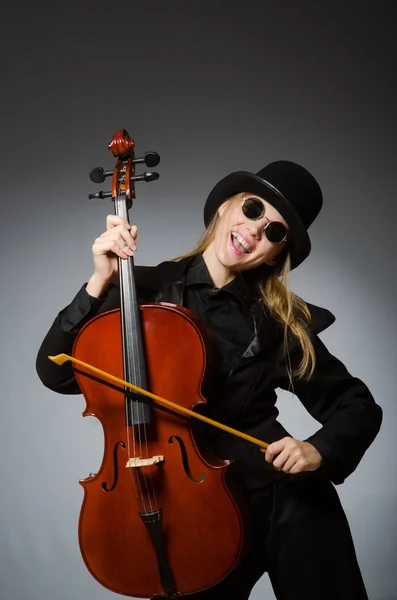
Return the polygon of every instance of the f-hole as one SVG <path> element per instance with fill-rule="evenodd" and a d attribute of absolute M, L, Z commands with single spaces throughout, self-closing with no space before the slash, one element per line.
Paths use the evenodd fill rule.
<path fill-rule="evenodd" d="M 169 443 L 172 444 L 174 440 L 178 442 L 181 453 L 182 461 L 185 472 L 189 479 L 194 483 L 198 484 L 203 482 L 205 478 L 205 473 L 199 473 L 199 479 L 195 479 L 192 475 L 190 470 L 188 458 L 185 445 L 182 439 L 178 436 L 171 436 L 169 439 Z"/>
<path fill-rule="evenodd" d="M 121 446 L 124 450 L 126 446 L 124 442 L 120 441 L 118 442 L 117 442 L 114 448 L 113 456 L 114 470 L 114 480 L 112 485 L 110 489 L 108 488 L 108 484 L 105 482 L 102 483 L 102 489 L 107 492 L 112 492 L 116 486 L 118 481 L 118 447 Z"/>

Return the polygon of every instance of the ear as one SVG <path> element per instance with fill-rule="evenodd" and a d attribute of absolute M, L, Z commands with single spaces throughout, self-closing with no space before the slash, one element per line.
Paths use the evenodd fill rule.
<path fill-rule="evenodd" d="M 224 201 L 219 207 L 218 209 L 218 213 L 220 217 L 221 217 L 226 209 L 228 201 Z"/>

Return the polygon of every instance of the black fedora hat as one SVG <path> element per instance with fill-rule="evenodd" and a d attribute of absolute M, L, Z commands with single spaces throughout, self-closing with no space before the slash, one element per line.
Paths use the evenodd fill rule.
<path fill-rule="evenodd" d="M 208 196 L 204 209 L 204 222 L 207 227 L 221 204 L 229 197 L 240 192 L 247 192 L 261 197 L 272 205 L 282 216 L 288 224 L 290 231 L 289 248 L 291 260 L 291 268 L 295 268 L 305 260 L 311 251 L 311 243 L 307 230 L 317 216 L 322 206 L 323 200 L 321 189 L 315 178 L 305 168 L 291 161 L 274 161 L 255 174 L 244 171 L 233 172 L 217 183 Z"/>

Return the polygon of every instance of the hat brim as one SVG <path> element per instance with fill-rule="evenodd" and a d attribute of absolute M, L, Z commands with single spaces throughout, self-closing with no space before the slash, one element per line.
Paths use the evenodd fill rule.
<path fill-rule="evenodd" d="M 291 261 L 291 268 L 295 268 L 305 260 L 311 251 L 311 243 L 308 233 L 299 216 L 289 201 L 273 186 L 270 183 L 258 176 L 249 172 L 241 171 L 232 173 L 224 178 L 213 188 L 208 197 L 204 209 L 204 221 L 207 228 L 220 205 L 228 198 L 235 194 L 242 192 L 246 192 L 254 194 L 261 197 L 272 205 L 286 221 L 289 227 L 290 233 L 290 237 L 288 242 Z"/>

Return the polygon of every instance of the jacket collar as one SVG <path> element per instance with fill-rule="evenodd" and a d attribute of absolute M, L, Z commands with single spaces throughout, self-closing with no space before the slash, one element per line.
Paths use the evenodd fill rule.
<path fill-rule="evenodd" d="M 178 261 L 168 261 L 161 263 L 156 267 L 136 268 L 137 285 L 156 292 L 155 302 L 168 302 L 183 306 L 184 291 L 186 283 L 186 274 L 196 257 L 195 255 Z M 282 324 L 272 319 L 259 300 L 251 304 L 250 311 L 253 317 L 254 329 L 254 336 L 242 357 L 244 361 L 255 356 L 260 352 L 273 346 L 276 352 L 282 347 L 284 333 Z M 313 335 L 317 335 L 334 323 L 335 317 L 329 310 L 307 303 L 311 316 L 310 330 Z M 297 344 L 297 339 L 291 343 L 291 348 Z"/>
<path fill-rule="evenodd" d="M 216 291 L 217 289 L 213 281 L 202 254 L 197 254 L 187 268 L 185 278 L 185 287 L 189 287 L 197 284 L 206 285 Z M 244 274 L 240 274 L 222 288 L 222 291 L 233 295 L 245 306 L 250 307 L 254 301 L 255 295 L 255 291 L 251 285 L 245 279 Z"/>
<path fill-rule="evenodd" d="M 189 268 L 193 263 L 196 257 L 194 256 L 175 262 L 166 262 L 162 263 L 155 268 L 148 278 L 150 281 L 150 288 L 158 291 L 155 297 L 155 302 L 168 302 L 183 306 L 184 288 L 185 290 L 187 272 Z M 252 358 L 265 348 L 270 347 L 276 340 L 279 329 L 275 321 L 269 318 L 265 313 L 261 302 L 258 301 L 252 302 L 252 292 L 250 295 L 250 307 L 249 309 L 253 319 L 254 329 L 254 336 L 241 358 L 240 364 Z M 141 277 L 137 284 L 144 285 L 144 282 Z M 268 326 L 264 327 L 265 318 L 268 322 Z M 265 328 L 266 334 L 262 335 Z"/>
<path fill-rule="evenodd" d="M 164 301 L 179 305 L 183 305 L 183 301 L 187 270 L 194 260 L 194 256 L 174 262 L 162 262 L 156 269 L 156 277 L 152 281 L 152 285 L 155 285 L 158 292 L 155 298 L 156 302 Z"/>

